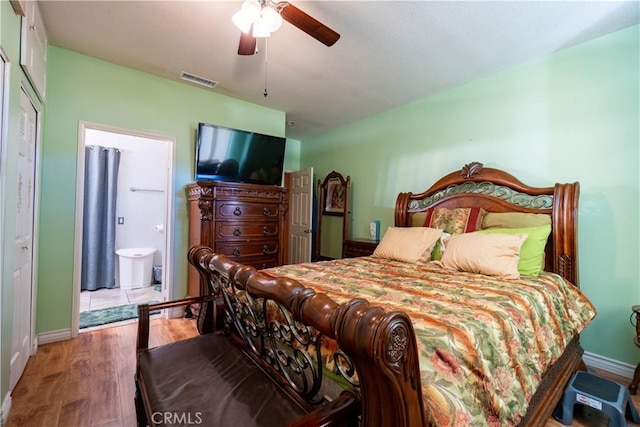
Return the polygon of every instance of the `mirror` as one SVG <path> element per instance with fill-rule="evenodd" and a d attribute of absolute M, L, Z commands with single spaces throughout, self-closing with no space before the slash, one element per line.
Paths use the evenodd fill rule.
<path fill-rule="evenodd" d="M 349 236 L 350 194 L 350 176 L 344 178 L 342 174 L 332 170 L 322 181 L 318 179 L 317 186 L 317 218 L 316 235 L 314 253 L 314 261 L 326 260 L 338 258 L 342 257 L 342 244 Z M 341 236 L 339 241 L 334 237 Z M 324 223 L 324 235 L 323 232 L 323 221 Z M 329 218 L 331 217 L 341 217 L 339 218 Z"/>

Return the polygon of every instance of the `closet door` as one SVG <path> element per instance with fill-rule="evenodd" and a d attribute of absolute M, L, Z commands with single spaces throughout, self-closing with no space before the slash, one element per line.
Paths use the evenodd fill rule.
<path fill-rule="evenodd" d="M 13 389 L 23 372 L 31 352 L 33 268 L 34 241 L 33 232 L 34 227 L 35 173 L 37 131 L 37 112 L 25 93 L 21 90 L 21 101 L 17 181 L 16 224 L 14 243 L 13 306 L 13 319 L 12 348 L 10 364 L 10 389 Z"/>

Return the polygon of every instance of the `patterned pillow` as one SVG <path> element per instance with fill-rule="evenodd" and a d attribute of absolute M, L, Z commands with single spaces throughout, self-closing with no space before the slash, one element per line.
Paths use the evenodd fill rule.
<path fill-rule="evenodd" d="M 481 208 L 429 208 L 423 226 L 442 229 L 445 233 L 454 234 L 459 234 L 471 232 L 481 229 L 481 225 L 486 211 Z"/>

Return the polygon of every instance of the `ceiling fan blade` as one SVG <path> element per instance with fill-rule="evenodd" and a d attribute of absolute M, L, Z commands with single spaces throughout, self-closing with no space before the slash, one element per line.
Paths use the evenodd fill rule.
<path fill-rule="evenodd" d="M 247 33 L 241 32 L 240 40 L 238 50 L 238 55 L 254 55 L 256 52 L 256 38 L 252 34 L 252 29 Z"/>
<path fill-rule="evenodd" d="M 287 2 L 278 3 L 278 8 L 283 19 L 324 44 L 328 46 L 332 46 L 340 38 L 340 34 L 325 25 L 296 7 Z"/>

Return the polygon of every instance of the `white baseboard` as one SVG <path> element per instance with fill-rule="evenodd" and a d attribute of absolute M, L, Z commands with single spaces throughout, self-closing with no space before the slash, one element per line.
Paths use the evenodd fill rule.
<path fill-rule="evenodd" d="M 70 328 L 66 328 L 68 329 L 64 329 L 42 333 L 38 334 L 37 341 L 39 345 L 51 343 L 61 341 L 67 340 L 72 338 L 72 333 Z"/>
<path fill-rule="evenodd" d="M 11 407 L 12 401 L 11 397 L 10 392 L 8 392 L 3 400 L 2 405 L 2 407 L 0 411 L 0 424 L 1 426 L 5 426 L 7 422 L 9 414 Z"/>
<path fill-rule="evenodd" d="M 629 379 L 633 378 L 634 371 L 636 366 L 616 360 L 585 351 L 583 355 L 583 359 L 588 368 L 593 368 L 603 370 Z"/>
<path fill-rule="evenodd" d="M 71 327 L 67 329 L 63 329 L 41 333 L 37 335 L 34 348 L 37 349 L 38 345 L 46 344 L 56 342 L 67 340 L 73 338 L 71 331 Z M 167 317 L 171 319 L 174 318 L 179 318 L 184 316 L 184 307 L 176 307 L 167 309 Z M 114 325 L 108 324 L 89 329 L 100 329 L 112 327 Z M 133 323 L 137 322 L 137 319 L 130 319 L 129 322 Z M 120 324 L 124 324 L 128 321 L 125 321 Z"/>

